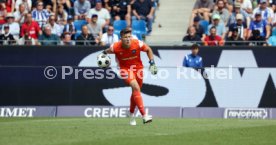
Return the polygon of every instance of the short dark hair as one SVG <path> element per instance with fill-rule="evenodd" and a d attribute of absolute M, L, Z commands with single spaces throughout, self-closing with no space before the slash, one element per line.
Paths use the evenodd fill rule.
<path fill-rule="evenodd" d="M 213 29 L 217 29 L 215 28 L 217 27 L 213 26 L 209 29 L 209 31 Z"/>
<path fill-rule="evenodd" d="M 71 35 L 71 33 L 69 32 L 64 32 L 61 36 L 62 39 L 64 39 L 66 35 L 72 36 Z"/>
<path fill-rule="evenodd" d="M 216 1 L 216 5 L 217 4 L 221 1 L 224 3 L 224 0 L 218 0 Z"/>
<path fill-rule="evenodd" d="M 126 34 L 131 33 L 133 32 L 129 29 L 127 28 L 120 31 L 120 36 L 122 37 Z"/>
<path fill-rule="evenodd" d="M 199 49 L 199 46 L 197 44 L 193 44 L 191 47 L 192 51 L 194 49 Z"/>

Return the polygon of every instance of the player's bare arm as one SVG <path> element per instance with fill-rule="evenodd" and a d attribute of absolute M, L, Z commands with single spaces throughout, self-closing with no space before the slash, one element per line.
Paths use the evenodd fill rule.
<path fill-rule="evenodd" d="M 108 48 L 106 49 L 101 53 L 106 54 L 113 54 L 112 48 Z"/>
<path fill-rule="evenodd" d="M 152 49 L 151 49 L 148 45 L 146 49 L 147 51 L 146 52 L 149 59 L 149 60 L 153 60 L 154 58 Z"/>

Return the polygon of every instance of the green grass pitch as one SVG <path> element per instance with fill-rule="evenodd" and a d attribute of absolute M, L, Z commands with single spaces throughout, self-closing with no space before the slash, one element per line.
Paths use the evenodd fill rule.
<path fill-rule="evenodd" d="M 0 145 L 276 145 L 276 120 L 241 120 L 235 119 L 231 120 L 219 119 L 163 119 L 155 118 L 153 122 L 150 124 L 143 125 L 141 119 L 137 120 L 138 126 L 129 126 L 127 118 L 60 118 L 0 118 Z"/>

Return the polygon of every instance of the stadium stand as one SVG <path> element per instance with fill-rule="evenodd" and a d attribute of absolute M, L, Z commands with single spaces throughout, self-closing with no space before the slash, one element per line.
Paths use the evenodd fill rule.
<path fill-rule="evenodd" d="M 196 0 L 191 16 L 190 22 L 190 26 L 196 26 L 196 31 L 201 31 L 200 27 L 204 28 L 206 35 L 200 35 L 201 39 L 205 45 L 220 46 L 224 45 L 224 44 L 233 46 L 242 45 L 247 45 L 254 46 L 258 45 L 265 46 L 268 44 L 273 47 L 272 39 L 268 40 L 271 36 L 272 32 L 276 29 L 276 0 Z M 210 28 L 215 28 L 213 27 L 217 28 L 212 30 L 212 32 L 216 32 L 216 34 L 210 35 Z M 195 24 L 199 21 L 199 26 Z M 225 39 L 227 43 L 222 43 Z M 199 35 L 199 32 L 194 32 Z M 206 27 L 208 28 L 206 31 Z"/>
<path fill-rule="evenodd" d="M 87 25 L 89 35 L 95 41 L 99 42 L 102 38 L 104 33 L 108 31 L 109 27 L 114 25 L 115 29 L 114 34 L 118 36 L 120 30 L 129 26 L 133 26 L 133 29 L 138 37 L 142 40 L 142 34 L 144 36 L 151 32 L 151 27 L 149 27 L 154 18 L 155 8 L 159 0 L 5 0 L 0 2 L 0 25 L 1 45 L 16 44 L 23 45 L 28 43 L 30 45 L 75 45 L 84 44 L 82 43 L 76 43 L 82 34 L 82 29 L 84 25 Z M 132 25 L 131 16 L 134 16 L 134 10 L 140 14 L 150 14 L 145 16 L 147 19 L 136 21 Z M 50 42 L 43 42 L 46 41 L 53 41 L 47 36 L 57 36 L 61 40 L 58 44 Z M 141 9 L 141 6 L 148 6 L 147 9 Z M 47 34 L 44 30 L 45 26 L 47 26 Z M 93 43 L 93 45 L 99 45 L 102 43 Z M 73 43 L 68 43 L 70 39 Z M 51 34 L 48 32 L 50 28 Z M 83 43 L 87 45 L 91 43 Z M 7 38 L 10 41 L 6 41 Z"/>
<path fill-rule="evenodd" d="M 121 30 L 126 28 L 127 26 L 127 21 L 123 20 L 115 20 L 113 24 L 114 28 L 114 33 L 118 35 L 119 36 Z"/>
<path fill-rule="evenodd" d="M 133 20 L 132 23 L 132 28 L 133 34 L 137 36 L 139 40 L 141 40 L 143 35 L 146 35 L 147 34 L 146 29 L 146 22 L 143 20 Z"/>
<path fill-rule="evenodd" d="M 103 34 L 107 31 L 109 26 L 114 26 L 114 33 L 118 36 L 120 30 L 127 27 L 132 27 L 133 33 L 138 39 L 147 41 L 149 44 L 153 41 L 159 42 L 184 40 L 182 37 L 188 35 L 188 28 L 193 25 L 196 29 L 196 33 L 201 39 L 200 43 L 204 42 L 205 37 L 209 35 L 209 29 L 214 26 L 218 35 L 222 37 L 222 40 L 231 41 L 236 41 L 232 44 L 238 44 L 240 40 L 242 44 L 253 45 L 260 43 L 253 43 L 249 42 L 260 38 L 254 36 L 260 34 L 264 45 L 268 45 L 268 39 L 272 38 L 272 33 L 276 27 L 276 0 L 205 0 L 183 1 L 178 0 L 166 1 L 161 2 L 165 5 L 156 13 L 159 8 L 159 0 L 51 0 L 36 0 L 8 0 L 4 1 L 0 1 L 0 29 L 1 41 L 8 39 L 14 43 L 1 43 L 2 45 L 11 44 L 22 44 L 22 40 L 33 41 L 28 44 L 43 44 L 37 42 L 47 41 L 47 39 L 38 41 L 39 36 L 44 34 L 43 30 L 44 26 L 50 24 L 52 33 L 58 36 L 62 41 L 65 36 L 71 36 L 71 40 L 74 41 L 81 35 L 81 29 L 83 25 L 87 25 L 89 33 L 93 35 L 95 41 L 101 41 Z M 15 40 L 10 40 L 8 35 L 12 35 Z M 28 15 L 32 17 L 32 21 L 28 20 Z M 191 16 L 186 24 L 187 16 Z M 5 35 L 5 29 L 10 31 Z M 269 41 L 269 46 L 274 44 Z M 145 10 L 140 8 L 146 6 Z M 174 10 L 179 8 L 179 12 Z M 237 32 L 237 35 L 231 35 Z M 179 4 L 176 7 L 175 3 Z M 186 15 L 188 10 L 189 15 Z M 183 34 L 180 37 L 179 33 Z M 100 43 L 95 44 L 100 46 Z M 189 7 L 193 5 L 192 9 Z"/>

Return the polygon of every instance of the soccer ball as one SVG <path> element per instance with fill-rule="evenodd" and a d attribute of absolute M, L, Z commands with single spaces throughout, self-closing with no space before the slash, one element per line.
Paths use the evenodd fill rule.
<path fill-rule="evenodd" d="M 101 55 L 98 55 L 97 59 L 97 63 L 100 68 L 106 68 L 110 66 L 111 64 L 111 58 L 107 55 L 103 54 L 99 54 Z"/>

